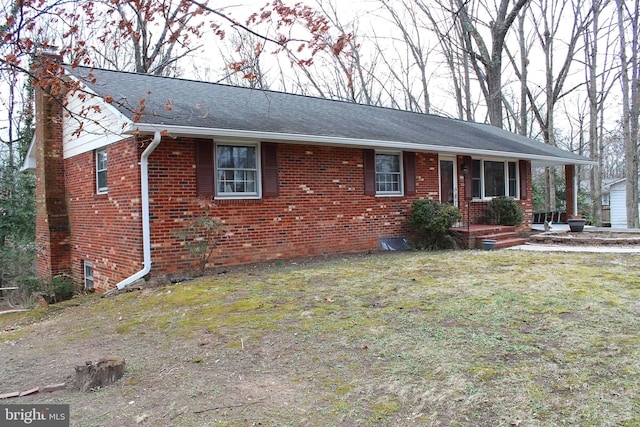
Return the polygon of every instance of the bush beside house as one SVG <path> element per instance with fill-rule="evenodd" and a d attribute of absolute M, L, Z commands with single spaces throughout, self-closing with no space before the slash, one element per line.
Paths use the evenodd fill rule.
<path fill-rule="evenodd" d="M 457 207 L 451 204 L 442 204 L 430 199 L 425 200 L 417 200 L 412 203 L 412 210 L 408 222 L 409 228 L 413 235 L 413 241 L 417 248 L 422 249 L 436 249 L 449 248 L 454 246 L 454 241 L 449 230 L 453 225 L 462 220 L 462 215 Z"/>

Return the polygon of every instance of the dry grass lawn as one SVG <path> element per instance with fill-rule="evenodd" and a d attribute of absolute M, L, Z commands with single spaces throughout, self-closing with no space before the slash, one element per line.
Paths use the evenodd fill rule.
<path fill-rule="evenodd" d="M 640 425 L 640 259 L 639 255 L 460 251 L 396 253 L 350 256 L 236 269 L 172 286 L 157 287 L 106 298 L 87 296 L 44 309 L 0 316 L 0 394 L 68 380 L 74 366 L 106 356 L 122 356 L 128 362 L 125 376 L 115 384 L 86 394 L 72 389 L 16 399 L 2 403 L 70 403 L 72 426 L 308 426 L 430 426 L 629 426 Z"/>

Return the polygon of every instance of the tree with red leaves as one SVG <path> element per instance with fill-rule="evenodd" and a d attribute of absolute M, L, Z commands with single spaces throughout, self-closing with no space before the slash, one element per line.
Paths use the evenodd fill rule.
<path fill-rule="evenodd" d="M 73 66 L 81 65 L 92 66 L 99 65 L 159 75 L 166 74 L 179 60 L 200 47 L 197 42 L 213 36 L 221 39 L 225 37 L 225 26 L 231 26 L 255 36 L 260 43 L 273 46 L 272 52 L 305 52 L 307 56 L 299 60 L 300 64 L 310 64 L 318 51 L 329 49 L 336 55 L 340 55 L 350 39 L 350 35 L 340 35 L 331 46 L 324 35 L 331 29 L 328 21 L 324 16 L 308 6 L 298 3 L 289 7 L 280 0 L 275 0 L 252 15 L 244 22 L 235 19 L 223 9 L 218 9 L 198 0 L 125 0 L 76 1 L 72 0 L 27 0 L 14 3 L 2 11 L 6 21 L 0 25 L 0 66 L 30 74 L 29 63 L 36 48 L 48 49 L 56 45 L 62 46 L 60 52 L 65 60 Z M 55 63 L 47 61 L 45 76 L 57 78 L 60 73 Z M 107 52 L 129 53 L 130 63 L 117 62 Z M 48 28 L 57 28 L 61 31 L 55 40 L 46 37 Z M 267 24 L 275 31 L 274 36 L 261 31 Z M 305 31 L 304 37 L 292 37 L 293 33 L 300 34 Z M 242 68 L 238 63 L 231 67 Z"/>

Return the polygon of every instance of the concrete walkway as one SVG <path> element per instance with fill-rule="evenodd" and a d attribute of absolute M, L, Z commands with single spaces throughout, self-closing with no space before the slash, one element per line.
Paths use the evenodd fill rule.
<path fill-rule="evenodd" d="M 520 250 L 529 251 L 552 252 L 577 252 L 600 253 L 635 253 L 640 254 L 640 245 L 601 245 L 583 246 L 554 244 L 532 243 L 525 243 L 527 244 L 512 247 L 504 250 Z M 614 229 L 602 227 L 585 226 L 585 231 L 617 231 L 631 233 L 640 233 L 640 229 Z M 553 224 L 550 231 L 569 231 L 569 224 Z M 538 231 L 544 231 L 544 224 L 533 224 L 532 229 Z"/>
<path fill-rule="evenodd" d="M 526 244 L 503 249 L 504 250 L 518 250 L 529 251 L 552 252 L 579 252 L 602 253 L 631 253 L 640 254 L 640 246 L 620 246 L 612 245 L 590 246 L 561 245 L 559 244 L 536 244 L 528 243 Z"/>

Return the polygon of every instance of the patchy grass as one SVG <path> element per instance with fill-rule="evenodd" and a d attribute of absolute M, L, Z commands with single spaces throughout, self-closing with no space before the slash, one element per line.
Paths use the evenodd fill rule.
<path fill-rule="evenodd" d="M 230 425 L 490 425 L 556 426 L 561 425 L 640 425 L 640 274 L 637 255 L 466 251 L 460 252 L 384 253 L 294 264 L 282 262 L 266 267 L 240 269 L 182 284 L 134 292 L 106 299 L 87 296 L 62 306 L 0 316 L 6 332 L 0 334 L 4 366 L 0 372 L 0 383 L 17 389 L 34 387 L 34 378 L 54 383 L 86 359 L 119 354 L 127 359 L 127 373 L 122 381 L 90 395 L 69 390 L 25 399 L 72 404 L 72 425 Z M 43 335 L 61 338 L 42 343 Z"/>

